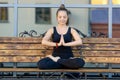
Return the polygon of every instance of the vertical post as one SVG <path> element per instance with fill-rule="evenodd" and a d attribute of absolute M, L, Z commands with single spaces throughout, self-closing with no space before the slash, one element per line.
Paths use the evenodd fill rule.
<path fill-rule="evenodd" d="M 13 68 L 16 68 L 17 67 L 17 63 L 13 63 Z M 13 72 L 13 77 L 16 77 L 17 76 L 16 72 Z"/>
<path fill-rule="evenodd" d="M 109 20 L 108 25 L 108 37 L 111 38 L 112 38 L 112 0 L 108 0 L 109 2 L 108 15 L 108 22 Z"/>
<path fill-rule="evenodd" d="M 109 22 L 108 27 L 108 37 L 111 38 L 112 38 L 112 0 L 108 0 L 109 2 L 109 6 L 108 11 L 109 9 L 108 13 L 109 13 L 108 17 L 109 21 L 108 24 Z M 112 78 L 112 73 L 109 73 L 108 76 L 110 78 Z M 112 65 L 110 64 L 108 64 L 108 68 L 112 68 Z"/>
<path fill-rule="evenodd" d="M 14 0 L 14 36 L 17 37 L 18 31 L 18 0 Z M 12 63 L 14 64 L 13 67 L 16 68 L 17 67 L 17 63 Z M 16 77 L 16 72 L 13 72 L 13 77 Z"/>
<path fill-rule="evenodd" d="M 17 37 L 18 35 L 17 36 L 18 32 L 18 0 L 14 0 L 14 36 Z"/>

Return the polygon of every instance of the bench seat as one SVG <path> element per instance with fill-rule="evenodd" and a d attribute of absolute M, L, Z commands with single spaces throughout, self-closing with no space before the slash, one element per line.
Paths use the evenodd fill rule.
<path fill-rule="evenodd" d="M 47 70 L 35 68 L 0 68 L 0 71 L 3 72 L 81 72 L 92 73 L 90 72 L 99 73 L 119 73 L 120 71 L 120 69 L 105 69 L 95 68 L 97 69 L 88 68 L 74 69 L 51 69 Z"/>

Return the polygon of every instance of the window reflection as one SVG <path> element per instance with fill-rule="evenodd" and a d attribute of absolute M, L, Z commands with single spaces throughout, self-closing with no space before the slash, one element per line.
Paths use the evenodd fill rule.
<path fill-rule="evenodd" d="M 108 4 L 108 0 L 91 0 L 91 4 Z"/>
<path fill-rule="evenodd" d="M 91 4 L 108 4 L 108 1 L 110 0 L 91 0 Z M 120 4 L 120 0 L 112 0 L 112 3 L 115 4 Z"/>
<path fill-rule="evenodd" d="M 51 22 L 51 18 L 50 15 L 51 17 L 51 12 L 50 8 L 36 8 L 36 23 L 39 24 L 50 24 Z"/>
<path fill-rule="evenodd" d="M 3 22 L 8 22 L 8 8 L 6 7 L 0 7 L 0 20 L 1 24 Z"/>
<path fill-rule="evenodd" d="M 113 0 L 113 2 L 112 0 L 113 4 L 120 4 L 120 0 Z"/>

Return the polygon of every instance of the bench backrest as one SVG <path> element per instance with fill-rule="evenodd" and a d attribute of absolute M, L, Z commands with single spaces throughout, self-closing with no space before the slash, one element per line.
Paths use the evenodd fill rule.
<path fill-rule="evenodd" d="M 93 62 L 102 63 L 120 63 L 120 38 L 84 38 L 83 41 L 84 44 L 82 50 L 82 55 L 86 62 L 91 62 L 95 63 Z"/>
<path fill-rule="evenodd" d="M 4 37 L 0 37 L 0 62 L 36 62 L 41 58 L 45 57 L 47 55 L 52 53 L 52 47 L 49 47 L 41 45 L 41 38 L 35 37 Z M 120 63 L 120 39 L 118 38 L 83 38 L 83 46 L 81 46 L 73 47 L 73 50 L 75 57 L 82 57 L 86 62 L 99 63 Z"/>
<path fill-rule="evenodd" d="M 36 62 L 41 58 L 45 56 L 44 51 L 45 51 L 45 47 L 41 46 L 41 38 L 30 38 L 26 37 L 28 38 L 21 37 L 23 38 L 19 37 L 20 38 L 16 37 L 1 37 L 0 40 L 0 62 Z"/>

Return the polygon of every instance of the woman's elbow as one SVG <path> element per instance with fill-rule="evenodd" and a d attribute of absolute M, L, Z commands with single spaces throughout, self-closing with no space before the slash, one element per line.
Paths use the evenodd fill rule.
<path fill-rule="evenodd" d="M 42 39 L 41 44 L 44 45 L 45 43 L 44 39 L 43 41 Z"/>
<path fill-rule="evenodd" d="M 81 39 L 80 41 L 79 39 L 79 45 L 82 45 L 83 44 Z"/>

